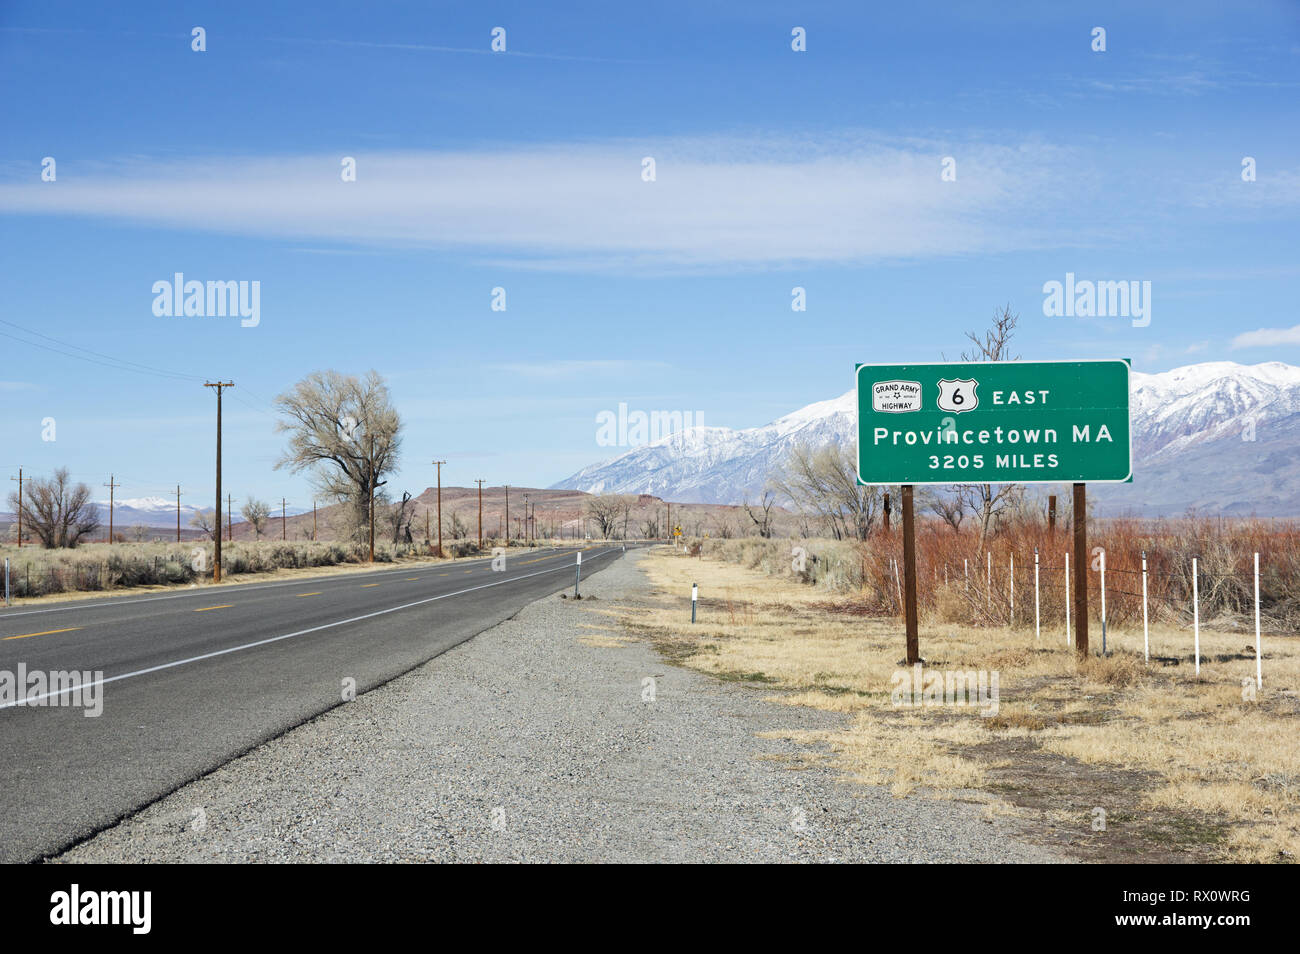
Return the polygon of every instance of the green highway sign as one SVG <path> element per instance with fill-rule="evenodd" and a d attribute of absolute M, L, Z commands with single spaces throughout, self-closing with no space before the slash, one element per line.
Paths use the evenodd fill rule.
<path fill-rule="evenodd" d="M 1129 404 L 1129 361 L 1122 359 L 1082 361 L 1029 361 L 887 365 L 857 365 L 858 479 L 863 484 L 1122 482 L 1132 480 Z"/>

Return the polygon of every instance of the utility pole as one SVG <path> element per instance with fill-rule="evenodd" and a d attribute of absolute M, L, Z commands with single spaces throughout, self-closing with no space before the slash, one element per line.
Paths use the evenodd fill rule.
<path fill-rule="evenodd" d="M 529 546 L 529 494 L 525 493 L 525 512 L 523 524 L 523 544 L 525 547 Z"/>
<path fill-rule="evenodd" d="M 221 484 L 222 468 L 221 445 L 222 397 L 222 389 L 226 387 L 234 387 L 233 382 L 219 382 L 205 382 L 204 387 L 215 387 L 217 396 L 216 476 L 216 484 L 215 497 L 216 501 L 215 516 L 213 579 L 213 583 L 220 583 L 221 575 L 220 495 L 222 491 Z"/>
<path fill-rule="evenodd" d="M 437 513 L 438 535 L 438 554 L 439 558 L 443 557 L 442 538 L 441 511 L 441 480 L 440 476 L 441 466 L 447 461 L 440 461 L 436 460 L 432 462 L 437 466 Z"/>
<path fill-rule="evenodd" d="M 178 483 L 175 494 L 177 499 L 177 534 L 176 539 L 178 544 L 181 539 L 181 487 Z M 218 517 L 218 529 L 219 527 L 219 515 Z"/>
<path fill-rule="evenodd" d="M 478 547 L 481 552 L 483 544 L 482 523 L 482 491 L 483 479 L 475 479 L 478 486 Z"/>
<path fill-rule="evenodd" d="M 228 493 L 227 496 L 227 542 L 233 542 L 233 495 Z M 218 515 L 218 534 L 219 532 L 219 513 Z"/>
<path fill-rule="evenodd" d="M 109 537 L 108 541 L 110 545 L 114 542 L 113 522 L 114 502 L 114 493 L 117 486 L 121 486 L 115 484 L 113 475 L 110 473 L 110 482 L 103 485 L 110 489 L 110 514 Z"/>
<path fill-rule="evenodd" d="M 317 542 L 317 501 L 313 498 L 313 529 L 312 538 L 313 542 Z"/>
<path fill-rule="evenodd" d="M 504 485 L 505 493 L 505 545 L 509 547 L 509 485 Z"/>
<path fill-rule="evenodd" d="M 11 481 L 17 480 L 18 486 L 17 530 L 17 545 L 20 549 L 22 545 L 22 498 L 23 472 L 20 466 L 18 478 L 10 477 Z"/>
<path fill-rule="evenodd" d="M 287 539 L 286 499 L 282 497 L 282 542 Z"/>
<path fill-rule="evenodd" d="M 373 434 L 370 438 L 370 453 L 368 463 L 369 505 L 369 562 L 374 563 L 374 533 L 375 515 L 374 511 L 375 483 L 376 475 L 373 470 L 374 462 L 374 439 Z"/>

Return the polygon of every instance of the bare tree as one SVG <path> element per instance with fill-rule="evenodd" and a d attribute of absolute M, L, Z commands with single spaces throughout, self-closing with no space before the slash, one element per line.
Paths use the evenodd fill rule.
<path fill-rule="evenodd" d="M 770 480 L 769 485 L 778 498 L 789 500 L 797 511 L 814 515 L 825 525 L 827 531 L 836 539 L 867 539 L 876 522 L 881 503 L 880 487 L 859 485 L 852 448 L 831 444 L 815 450 L 807 446 L 799 446 L 793 449 L 779 472 Z"/>
<path fill-rule="evenodd" d="M 761 538 L 769 538 L 773 535 L 772 524 L 772 510 L 775 504 L 776 493 L 772 490 L 768 489 L 764 491 L 760 505 L 761 515 L 750 506 L 747 500 L 742 501 L 744 509 L 755 525 Z"/>
<path fill-rule="evenodd" d="M 586 515 L 597 522 L 599 531 L 604 539 L 610 539 L 622 514 L 622 497 L 615 495 L 591 496 L 586 502 Z"/>
<path fill-rule="evenodd" d="M 255 499 L 251 494 L 241 509 L 241 514 L 252 527 L 256 538 L 260 538 L 264 533 L 270 512 L 270 506 L 266 502 Z"/>
<path fill-rule="evenodd" d="M 961 352 L 960 360 L 964 362 L 999 361 L 1010 361 L 1019 360 L 1020 355 L 1010 355 L 1010 343 L 1018 323 L 1018 314 L 1012 313 L 1008 304 L 1003 306 L 1000 312 L 995 312 L 992 323 L 982 337 L 974 332 L 967 332 L 966 336 L 973 344 L 972 350 Z"/>
<path fill-rule="evenodd" d="M 631 495 L 621 497 L 620 506 L 623 520 L 622 531 L 622 539 L 626 540 L 628 537 L 628 525 L 631 512 L 638 502 L 638 497 Z"/>
<path fill-rule="evenodd" d="M 981 537 L 980 548 L 984 548 L 995 521 L 1012 503 L 1019 500 L 1023 494 L 1023 484 L 972 484 L 953 486 L 952 491 L 972 512 L 980 527 Z M 1008 304 L 995 314 L 991 325 L 982 336 L 974 332 L 967 332 L 967 337 L 973 346 L 971 350 L 961 352 L 962 362 L 1005 361 L 1019 360 L 1019 355 L 1010 355 L 1010 343 L 1018 323 L 1018 314 L 1012 313 Z"/>
<path fill-rule="evenodd" d="M 392 543 L 396 544 L 413 542 L 411 530 L 411 525 L 416 513 L 416 508 L 410 492 L 404 491 L 400 502 L 392 504 L 387 513 L 388 524 L 391 534 Z"/>
<path fill-rule="evenodd" d="M 37 478 L 26 482 L 21 508 L 21 520 L 24 528 L 39 539 L 44 548 L 75 548 L 85 536 L 91 534 L 101 526 L 97 508 L 92 501 L 90 488 L 84 482 L 72 486 L 67 468 L 60 468 L 49 478 Z M 10 492 L 9 506 L 16 514 L 20 510 L 16 493 Z"/>
<path fill-rule="evenodd" d="M 967 514 L 967 496 L 962 493 L 962 487 L 949 488 L 945 493 L 935 494 L 929 502 L 929 508 L 956 532 L 960 530 L 960 526 Z"/>
<path fill-rule="evenodd" d="M 211 539 L 215 540 L 215 536 L 221 526 L 214 510 L 209 509 L 196 512 L 189 521 L 190 525 L 198 529 Z"/>
<path fill-rule="evenodd" d="M 297 473 L 309 469 L 318 492 L 347 505 L 346 533 L 355 539 L 365 538 L 370 520 L 372 500 L 377 512 L 386 475 L 397 467 L 401 443 L 401 423 L 382 377 L 372 370 L 363 379 L 329 370 L 314 372 L 298 382 L 292 390 L 276 398 L 276 406 L 285 419 L 277 423 L 277 431 L 290 433 L 289 448 L 275 466 Z"/>

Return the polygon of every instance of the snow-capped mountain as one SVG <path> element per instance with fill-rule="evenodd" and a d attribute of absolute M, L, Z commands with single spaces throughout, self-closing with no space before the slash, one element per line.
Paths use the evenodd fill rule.
<path fill-rule="evenodd" d="M 1300 516 L 1300 368 L 1276 361 L 1249 366 L 1224 361 L 1191 365 L 1156 374 L 1131 373 L 1135 477 L 1132 485 L 1096 485 L 1091 496 L 1109 513 L 1177 514 L 1193 507 L 1210 512 Z M 600 493 L 648 493 L 674 501 L 733 504 L 759 497 L 769 476 L 795 445 L 852 444 L 856 441 L 855 391 L 850 391 L 837 398 L 809 405 L 762 427 L 738 430 L 722 427 L 696 427 L 635 448 L 611 460 L 586 468 L 554 487 Z"/>
<path fill-rule="evenodd" d="M 175 527 L 177 508 L 175 499 L 150 496 L 149 497 L 116 499 L 113 503 L 113 521 L 115 528 L 122 530 L 138 524 L 149 527 Z M 188 529 L 190 519 L 200 508 L 186 504 L 182 500 L 181 511 L 182 527 Z M 95 501 L 101 521 L 106 529 L 109 519 L 109 500 Z"/>
<path fill-rule="evenodd" d="M 741 430 L 706 426 L 693 427 L 633 449 L 610 461 L 588 467 L 557 485 L 554 489 L 577 489 L 593 493 L 646 493 L 679 502 L 732 504 L 759 497 L 768 478 L 796 445 L 814 446 L 856 440 L 855 391 L 832 400 L 814 403 L 761 427 Z"/>
<path fill-rule="evenodd" d="M 1248 422 L 1273 421 L 1300 412 L 1300 368 L 1277 361 L 1249 366 L 1223 361 L 1191 365 L 1156 374 L 1131 373 L 1131 411 L 1134 424 L 1134 455 L 1145 456 L 1147 463 L 1170 457 L 1194 445 L 1210 443 L 1226 436 L 1240 437 Z"/>
<path fill-rule="evenodd" d="M 178 507 L 174 498 L 147 496 L 148 497 L 116 499 L 113 503 L 113 523 L 115 528 L 122 531 L 131 526 L 140 525 L 153 528 L 175 528 Z M 183 499 L 180 509 L 182 529 L 189 529 L 192 516 L 201 510 L 213 510 L 213 505 L 210 501 L 201 506 L 186 504 Z M 94 501 L 102 523 L 107 529 L 109 518 L 109 500 Z M 308 511 L 290 506 L 285 509 L 291 517 Z M 243 520 L 239 513 L 240 501 L 235 500 L 235 522 Z M 279 517 L 279 507 L 273 509 L 274 516 Z"/>

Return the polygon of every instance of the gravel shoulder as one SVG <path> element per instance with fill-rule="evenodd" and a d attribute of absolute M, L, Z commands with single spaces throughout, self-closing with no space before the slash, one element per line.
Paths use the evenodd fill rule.
<path fill-rule="evenodd" d="M 646 590 L 634 551 L 584 582 L 582 602 L 550 596 L 411 672 L 272 740 L 54 859 L 60 862 L 987 862 L 1054 862 L 1065 858 L 1021 840 L 1009 821 L 962 802 L 893 797 L 885 790 L 850 783 L 795 743 L 758 734 L 832 727 L 841 715 L 766 701 L 771 693 L 728 683 L 666 663 L 645 643 L 624 634 L 601 610 Z"/>

